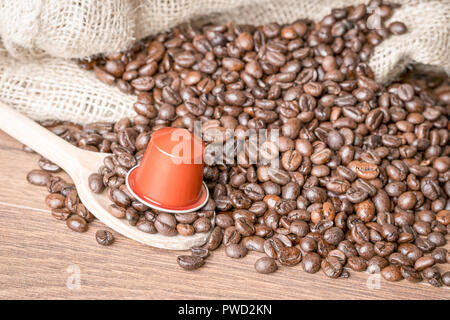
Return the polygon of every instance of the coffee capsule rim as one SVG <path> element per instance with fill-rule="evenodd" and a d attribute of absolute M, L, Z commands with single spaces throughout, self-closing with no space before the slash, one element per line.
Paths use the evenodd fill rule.
<path fill-rule="evenodd" d="M 199 210 L 208 202 L 209 198 L 209 191 L 207 185 L 203 180 L 199 198 L 194 204 L 187 206 L 182 209 L 173 209 L 167 206 L 165 206 L 153 200 L 146 196 L 146 199 L 136 193 L 133 189 L 130 184 L 130 176 L 132 181 L 135 176 L 131 174 L 140 166 L 136 164 L 136 166 L 130 169 L 127 174 L 125 178 L 126 187 L 133 197 L 140 202 L 144 204 L 153 209 L 164 212 L 169 213 L 187 213 Z"/>

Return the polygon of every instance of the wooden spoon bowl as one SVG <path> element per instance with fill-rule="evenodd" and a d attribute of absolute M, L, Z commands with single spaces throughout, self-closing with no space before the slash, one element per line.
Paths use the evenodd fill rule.
<path fill-rule="evenodd" d="M 170 237 L 159 234 L 150 234 L 139 230 L 135 227 L 129 225 L 126 221 L 112 216 L 107 209 L 111 202 L 105 193 L 97 194 L 91 191 L 88 184 L 88 178 L 92 173 L 97 172 L 105 157 L 111 154 L 93 152 L 80 149 L 72 145 L 30 119 L 24 116 L 10 107 L 0 102 L 0 128 L 8 134 L 59 166 L 67 172 L 74 182 L 80 199 L 85 206 L 96 218 L 115 231 L 129 238 L 150 246 L 172 250 L 186 250 L 195 246 L 201 246 L 207 241 L 212 229 L 206 233 L 198 233 L 191 236 L 183 236 L 179 235 Z M 214 227 L 214 216 L 211 221 Z"/>

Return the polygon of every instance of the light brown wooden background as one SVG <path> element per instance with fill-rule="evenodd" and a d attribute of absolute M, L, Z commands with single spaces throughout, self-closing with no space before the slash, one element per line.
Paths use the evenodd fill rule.
<path fill-rule="evenodd" d="M 29 170 L 37 168 L 38 155 L 25 153 L 19 143 L 0 131 L 0 299 L 216 299 L 450 299 L 450 288 L 435 288 L 425 283 L 412 284 L 405 281 L 390 283 L 381 278 L 378 289 L 367 288 L 368 274 L 351 272 L 351 279 L 330 280 L 320 272 L 312 275 L 305 273 L 299 265 L 291 268 L 285 267 L 272 275 L 261 275 L 255 272 L 253 264 L 262 254 L 252 253 L 243 259 L 233 260 L 225 256 L 223 249 L 214 251 L 204 267 L 194 272 L 183 271 L 176 263 L 177 252 L 166 251 L 145 246 L 116 234 L 116 243 L 110 247 L 102 247 L 95 242 L 95 231 L 104 226 L 98 221 L 91 224 L 88 232 L 81 234 L 69 230 L 64 223 L 53 218 L 43 202 L 47 192 L 45 188 L 29 185 L 26 180 L 26 175 Z M 68 289 L 67 283 L 76 267 L 80 270 L 81 284 L 79 289 Z M 440 266 L 441 270 L 449 269 L 449 264 Z"/>

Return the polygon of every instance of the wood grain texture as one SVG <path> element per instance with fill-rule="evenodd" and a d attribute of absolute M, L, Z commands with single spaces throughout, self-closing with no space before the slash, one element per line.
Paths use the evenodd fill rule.
<path fill-rule="evenodd" d="M 391 283 L 381 279 L 378 288 L 370 290 L 367 286 L 368 274 L 351 272 L 351 279 L 330 280 L 320 272 L 312 275 L 305 273 L 299 265 L 291 268 L 283 267 L 276 273 L 269 275 L 261 275 L 255 272 L 253 264 L 262 254 L 252 253 L 243 259 L 233 260 L 225 256 L 223 248 L 213 252 L 203 268 L 192 272 L 182 270 L 176 263 L 177 252 L 152 248 L 117 235 L 115 244 L 110 247 L 100 247 L 95 240 L 95 232 L 104 226 L 98 221 L 93 222 L 86 233 L 80 234 L 69 230 L 64 223 L 53 218 L 43 202 L 47 192 L 45 188 L 29 185 L 26 180 L 26 175 L 29 170 L 37 168 L 38 155 L 25 153 L 20 144 L 0 131 L 0 299 L 232 299 L 450 299 L 450 288 L 435 288 L 425 283 L 413 284 L 403 281 Z M 81 284 L 79 289 L 68 289 L 67 284 L 72 268 L 79 268 Z M 439 265 L 440 270 L 450 270 L 448 265 Z"/>

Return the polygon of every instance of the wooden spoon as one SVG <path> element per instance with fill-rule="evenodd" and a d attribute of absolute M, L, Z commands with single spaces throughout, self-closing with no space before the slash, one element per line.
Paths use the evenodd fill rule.
<path fill-rule="evenodd" d="M 127 237 L 142 243 L 155 247 L 172 250 L 186 250 L 194 246 L 201 246 L 206 242 L 211 232 L 205 233 L 198 233 L 192 236 L 183 236 L 179 235 L 170 237 L 159 234 L 147 234 L 130 225 L 124 220 L 116 218 L 109 213 L 107 209 L 111 202 L 105 193 L 97 194 L 91 191 L 88 184 L 88 177 L 102 165 L 104 158 L 110 154 L 82 150 L 72 145 L 30 119 L 24 116 L 10 107 L 0 102 L 0 128 L 13 137 L 62 168 L 70 175 L 76 187 L 80 199 L 87 209 L 98 219 L 115 231 Z M 214 223 L 214 217 L 211 222 Z"/>

